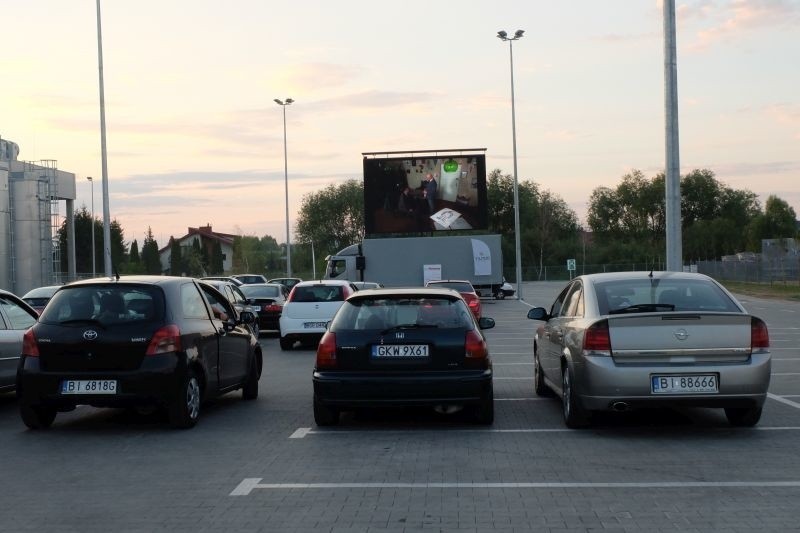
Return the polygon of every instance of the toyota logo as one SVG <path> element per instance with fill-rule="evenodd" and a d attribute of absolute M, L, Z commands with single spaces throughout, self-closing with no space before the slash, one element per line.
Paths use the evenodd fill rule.
<path fill-rule="evenodd" d="M 678 340 L 683 341 L 687 339 L 689 335 L 687 331 L 686 330 L 681 328 L 681 329 L 676 330 L 674 333 L 675 336 Z"/>
<path fill-rule="evenodd" d="M 98 337 L 98 333 L 94 330 L 86 330 L 83 334 L 83 338 L 86 340 L 92 341 L 96 339 Z"/>

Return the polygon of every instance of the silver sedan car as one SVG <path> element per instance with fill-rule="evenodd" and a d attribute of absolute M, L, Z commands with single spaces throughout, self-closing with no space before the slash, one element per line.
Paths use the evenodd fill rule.
<path fill-rule="evenodd" d="M 537 307 L 528 311 L 528 318 L 542 322 L 533 340 L 535 392 L 541 397 L 556 394 L 562 398 L 563 416 L 567 427 L 584 427 L 590 423 L 592 411 L 622 411 L 638 407 L 679 405 L 724 408 L 728 421 L 734 426 L 752 426 L 758 423 L 769 385 L 771 365 L 768 329 L 762 320 L 749 314 L 733 295 L 714 280 L 702 274 L 670 272 L 626 272 L 578 276 L 566 286 L 549 309 Z"/>

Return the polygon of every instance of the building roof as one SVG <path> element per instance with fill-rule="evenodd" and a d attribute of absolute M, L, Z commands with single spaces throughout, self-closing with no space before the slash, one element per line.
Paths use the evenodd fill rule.
<path fill-rule="evenodd" d="M 198 228 L 190 227 L 188 229 L 187 234 L 175 240 L 182 242 L 198 234 L 203 239 L 215 240 L 227 245 L 232 246 L 236 235 L 224 233 L 214 232 L 211 225 L 207 224 L 206 226 L 196 227 Z M 158 251 L 161 253 L 169 249 L 170 245 L 169 243 Z"/>

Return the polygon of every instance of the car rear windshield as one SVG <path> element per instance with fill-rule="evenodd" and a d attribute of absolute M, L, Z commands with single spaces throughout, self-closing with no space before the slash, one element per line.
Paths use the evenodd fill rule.
<path fill-rule="evenodd" d="M 76 321 L 95 321 L 107 325 L 111 325 L 163 320 L 164 312 L 164 298 L 161 289 L 150 286 L 112 284 L 82 285 L 64 288 L 52 298 L 40 319 L 43 323 L 66 323 Z"/>
<path fill-rule="evenodd" d="M 436 288 L 447 288 L 455 290 L 459 292 L 474 292 L 474 288 L 470 283 L 462 282 L 435 282 L 428 285 Z"/>
<path fill-rule="evenodd" d="M 456 299 L 421 297 L 379 297 L 377 298 L 359 298 L 346 301 L 333 320 L 331 327 L 332 331 L 341 330 L 364 330 L 385 329 L 399 327 L 429 327 L 470 329 L 474 326 L 471 313 L 462 300 Z"/>
<path fill-rule="evenodd" d="M 620 314 L 632 312 L 670 312 L 697 311 L 740 312 L 740 310 L 727 294 L 712 282 L 704 280 L 676 279 L 646 279 L 638 280 L 623 280 L 594 283 L 600 314 Z"/>
<path fill-rule="evenodd" d="M 276 298 L 282 295 L 280 286 L 264 286 L 252 285 L 248 286 L 246 285 L 239 288 L 249 298 Z"/>
<path fill-rule="evenodd" d="M 299 286 L 294 287 L 294 294 L 291 300 L 293 302 L 320 302 L 343 301 L 344 295 L 343 286 L 339 285 L 324 285 Z"/>

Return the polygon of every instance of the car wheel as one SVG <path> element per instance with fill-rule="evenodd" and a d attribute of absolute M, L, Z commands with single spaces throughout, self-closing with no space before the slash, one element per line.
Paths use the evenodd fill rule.
<path fill-rule="evenodd" d="M 280 337 L 280 348 L 285 351 L 292 350 L 294 343 L 294 341 L 290 339 L 284 337 Z"/>
<path fill-rule="evenodd" d="M 565 425 L 570 428 L 582 428 L 589 425 L 589 419 L 588 415 L 577 399 L 577 395 L 574 389 L 573 378 L 572 373 L 567 365 L 562 370 L 562 409 Z"/>
<path fill-rule="evenodd" d="M 176 428 L 187 429 L 195 426 L 200 416 L 202 392 L 200 382 L 195 372 L 191 369 L 189 369 L 182 383 L 178 397 L 169 410 L 169 416 L 171 424 Z"/>
<path fill-rule="evenodd" d="M 732 426 L 743 427 L 751 427 L 756 425 L 760 420 L 762 412 L 762 406 L 753 407 L 745 408 L 724 408 L 725 414 L 729 422 Z"/>
<path fill-rule="evenodd" d="M 260 366 L 257 355 L 254 355 L 252 362 L 250 371 L 242 388 L 242 396 L 244 400 L 254 400 L 258 398 L 259 388 L 260 370 Z"/>
<path fill-rule="evenodd" d="M 492 386 L 490 386 L 486 395 L 481 400 L 480 404 L 474 407 L 474 419 L 476 423 L 484 425 L 489 425 L 493 424 L 494 418 L 494 411 L 493 390 Z"/>
<path fill-rule="evenodd" d="M 319 426 L 330 426 L 337 425 L 339 422 L 340 414 L 338 409 L 326 406 L 314 399 L 313 407 L 315 423 Z"/>
<path fill-rule="evenodd" d="M 553 391 L 545 384 L 537 349 L 534 347 L 534 391 L 537 396 L 544 397 L 553 397 Z"/>
<path fill-rule="evenodd" d="M 33 406 L 21 403 L 20 406 L 20 415 L 25 425 L 30 429 L 47 429 L 52 425 L 57 413 L 56 409 L 42 406 Z"/>

